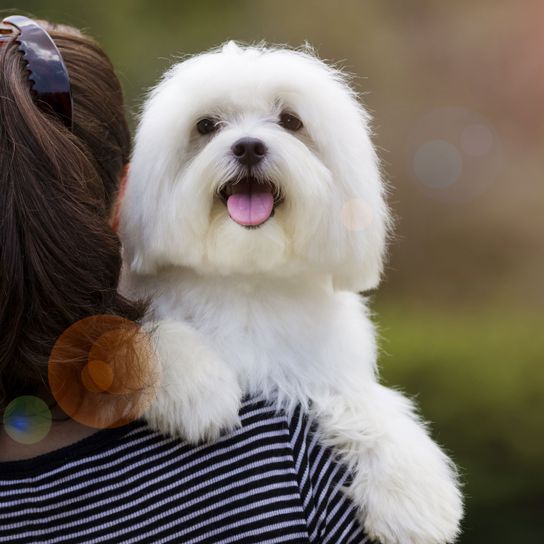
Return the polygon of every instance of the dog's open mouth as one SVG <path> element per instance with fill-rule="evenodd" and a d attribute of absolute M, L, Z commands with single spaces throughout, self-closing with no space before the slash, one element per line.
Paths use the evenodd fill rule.
<path fill-rule="evenodd" d="M 218 194 L 221 200 L 226 204 L 229 215 L 238 224 L 245 227 L 257 227 L 261 225 L 274 215 L 275 207 L 281 203 L 282 199 L 279 189 L 271 182 L 267 181 L 259 180 L 250 175 L 235 181 L 229 182 L 222 186 Z"/>

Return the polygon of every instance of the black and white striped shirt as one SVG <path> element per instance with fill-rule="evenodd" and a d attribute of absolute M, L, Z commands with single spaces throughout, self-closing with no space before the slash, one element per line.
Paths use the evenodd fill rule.
<path fill-rule="evenodd" d="M 360 544 L 367 541 L 355 517 L 355 509 L 340 488 L 349 484 L 347 472 L 333 458 L 331 452 L 320 445 L 308 421 L 298 409 L 290 416 L 279 414 L 260 400 L 246 400 L 241 411 L 243 427 L 211 445 L 192 446 L 149 430 L 142 421 L 117 429 L 103 430 L 71 446 L 28 460 L 0 463 L 0 543 L 106 543 L 277 544 L 281 543 Z"/>

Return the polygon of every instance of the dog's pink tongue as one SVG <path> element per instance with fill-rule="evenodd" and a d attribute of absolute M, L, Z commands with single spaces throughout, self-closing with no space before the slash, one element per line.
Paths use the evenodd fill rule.
<path fill-rule="evenodd" d="M 256 226 L 265 222 L 270 216 L 273 209 L 274 199 L 271 192 L 252 192 L 250 187 L 249 192 L 241 192 L 230 195 L 227 200 L 227 206 L 230 217 L 237 223 L 243 226 Z"/>

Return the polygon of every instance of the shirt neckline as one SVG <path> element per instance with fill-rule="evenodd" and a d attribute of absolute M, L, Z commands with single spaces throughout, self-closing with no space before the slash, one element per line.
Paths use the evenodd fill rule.
<path fill-rule="evenodd" d="M 0 462 L 0 480 L 11 480 L 23 477 L 30 477 L 37 473 L 43 474 L 46 471 L 54 469 L 71 460 L 80 458 L 99 449 L 106 444 L 117 440 L 133 430 L 146 425 L 142 420 L 137 420 L 126 425 L 111 429 L 102 429 L 74 443 L 52 451 L 27 459 Z"/>

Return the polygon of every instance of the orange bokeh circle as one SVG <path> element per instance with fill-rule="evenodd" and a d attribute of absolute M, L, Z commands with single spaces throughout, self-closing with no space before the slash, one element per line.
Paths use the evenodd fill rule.
<path fill-rule="evenodd" d="M 154 400 L 158 385 L 158 368 L 149 337 L 138 324 L 118 316 L 97 315 L 80 320 L 66 330 L 56 341 L 49 360 L 48 375 L 50 389 L 59 406 L 68 416 L 82 424 L 95 428 L 110 428 L 122 426 L 140 417 Z"/>

